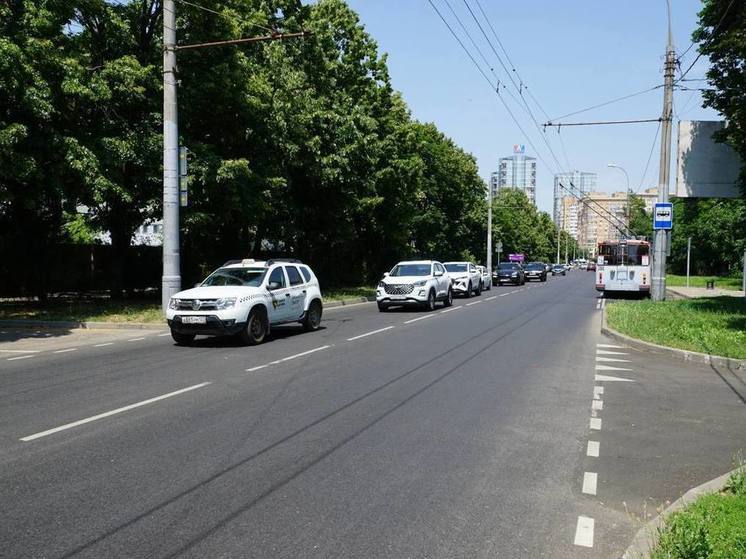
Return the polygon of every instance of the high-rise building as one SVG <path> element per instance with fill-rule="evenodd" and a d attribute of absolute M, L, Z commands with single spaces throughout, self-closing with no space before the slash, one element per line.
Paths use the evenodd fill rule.
<path fill-rule="evenodd" d="M 511 188 L 522 190 L 533 204 L 536 205 L 536 158 L 525 155 L 525 145 L 514 145 L 513 152 L 513 156 L 500 158 L 498 171 L 491 174 L 490 185 L 494 197 L 500 189 Z"/>
<path fill-rule="evenodd" d="M 597 174 L 575 170 L 568 172 L 556 174 L 554 177 L 554 194 L 553 217 L 555 223 L 558 227 L 566 229 L 563 225 L 562 210 L 564 205 L 563 198 L 570 197 L 577 201 L 577 198 L 584 194 L 590 193 L 596 189 L 597 181 Z"/>

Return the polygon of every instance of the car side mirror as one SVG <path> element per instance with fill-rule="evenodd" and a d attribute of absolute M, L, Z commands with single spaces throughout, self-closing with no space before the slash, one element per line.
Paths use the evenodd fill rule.
<path fill-rule="evenodd" d="M 274 281 L 270 281 L 267 286 L 267 289 L 270 291 L 278 289 L 282 286 L 281 285 L 279 282 Z"/>
<path fill-rule="evenodd" d="M 443 276 L 443 272 L 438 270 L 436 270 L 433 275 L 435 276 L 433 277 L 439 277 Z"/>
<path fill-rule="evenodd" d="M 389 275 L 389 272 L 385 272 L 383 275 L 384 278 L 389 277 L 390 273 Z"/>

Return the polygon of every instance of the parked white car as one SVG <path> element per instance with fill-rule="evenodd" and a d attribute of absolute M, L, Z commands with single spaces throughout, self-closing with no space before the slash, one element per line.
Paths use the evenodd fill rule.
<path fill-rule="evenodd" d="M 434 310 L 436 301 L 442 301 L 445 307 L 452 306 L 453 295 L 451 280 L 444 266 L 440 262 L 427 260 L 407 261 L 401 262 L 394 266 L 390 272 L 386 273 L 377 286 L 376 295 L 377 304 L 380 311 L 385 311 L 392 306 L 402 306 L 413 305 L 423 307 L 427 310 Z"/>
<path fill-rule="evenodd" d="M 166 315 L 173 339 L 178 345 L 189 345 L 197 335 L 234 335 L 247 345 L 262 344 L 273 325 L 300 322 L 307 331 L 317 330 L 320 325 L 323 305 L 318 280 L 311 269 L 297 260 L 279 259 L 264 261 L 246 259 L 227 262 L 194 288 L 176 293 L 170 300 Z"/>
<path fill-rule="evenodd" d="M 477 269 L 476 265 L 470 262 L 446 262 L 444 265 L 453 282 L 453 290 L 454 294 L 461 294 L 468 298 L 473 294 L 480 295 L 482 290 L 482 275 Z"/>
<path fill-rule="evenodd" d="M 482 279 L 482 284 L 481 289 L 487 291 L 491 290 L 492 282 L 491 274 L 490 273 L 485 266 L 477 265 L 476 268 L 480 272 Z"/>

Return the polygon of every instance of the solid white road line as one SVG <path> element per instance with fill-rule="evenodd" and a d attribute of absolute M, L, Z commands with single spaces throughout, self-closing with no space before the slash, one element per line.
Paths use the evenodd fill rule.
<path fill-rule="evenodd" d="M 603 375 L 595 374 L 595 381 L 600 382 L 635 382 L 634 379 L 630 379 L 618 377 Z"/>
<path fill-rule="evenodd" d="M 430 318 L 434 316 L 433 314 L 429 314 L 421 317 L 409 320 L 404 322 L 404 324 L 408 324 L 422 320 Z"/>
<path fill-rule="evenodd" d="M 596 495 L 597 491 L 597 473 L 593 472 L 585 472 L 584 474 L 582 492 L 585 494 Z"/>
<path fill-rule="evenodd" d="M 470 306 L 478 304 L 484 302 L 480 300 L 481 301 L 476 301 L 469 303 L 468 303 L 464 306 Z"/>
<path fill-rule="evenodd" d="M 590 429 L 595 430 L 601 430 L 602 426 L 602 422 L 601 418 L 590 418 Z"/>
<path fill-rule="evenodd" d="M 497 298 L 497 296 L 492 296 L 487 298 L 486 297 L 485 301 L 489 301 L 493 300 Z"/>
<path fill-rule="evenodd" d="M 389 330 L 394 328 L 394 326 L 389 326 L 360 335 L 350 338 L 347 339 L 348 342 L 353 341 L 372 335 Z"/>
<path fill-rule="evenodd" d="M 147 338 L 143 337 L 139 337 L 137 338 L 129 339 L 126 341 L 131 342 L 144 340 Z"/>
<path fill-rule="evenodd" d="M 42 351 L 40 350 L 8 350 L 0 349 L 0 353 L 15 353 L 30 354 L 39 353 Z"/>
<path fill-rule="evenodd" d="M 579 546 L 593 548 L 594 530 L 594 519 L 586 516 L 578 516 L 577 524 L 574 542 L 575 545 Z"/>
<path fill-rule="evenodd" d="M 158 337 L 162 337 L 169 336 L 172 334 L 169 332 L 165 332 L 167 333 L 158 334 Z"/>
<path fill-rule="evenodd" d="M 67 348 L 69 349 L 65 349 L 54 351 L 52 352 L 56 354 L 69 352 L 76 351 L 79 349 L 77 348 Z"/>
<path fill-rule="evenodd" d="M 628 349 L 627 347 L 618 345 L 607 344 L 601 343 L 597 343 L 596 346 L 601 348 L 622 349 Z"/>
<path fill-rule="evenodd" d="M 600 394 L 601 396 L 604 392 L 604 387 L 602 386 L 594 386 L 594 399 L 600 399 Z"/>
<path fill-rule="evenodd" d="M 602 309 L 605 308 L 606 303 L 606 299 L 605 298 L 601 300 L 601 307 Z"/>
<path fill-rule="evenodd" d="M 603 409 L 603 401 L 599 399 L 596 399 L 592 400 L 592 409 L 595 410 L 599 411 Z"/>
<path fill-rule="evenodd" d="M 251 368 L 246 369 L 246 372 L 251 372 L 262 369 L 268 366 L 268 365 L 265 364 L 265 365 L 256 366 Z"/>
<path fill-rule="evenodd" d="M 212 383 L 210 382 L 206 382 L 188 387 L 162 395 L 93 416 L 77 421 L 21 438 L 20 441 L 27 442 L 43 437 L 65 430 L 131 410 L 162 400 L 204 387 Z"/>
<path fill-rule="evenodd" d="M 513 292 L 505 292 L 507 293 L 500 294 L 499 297 L 503 297 L 508 295 Z"/>
<path fill-rule="evenodd" d="M 596 362 L 618 362 L 627 363 L 631 362 L 630 360 L 615 358 L 597 356 L 596 358 Z"/>
<path fill-rule="evenodd" d="M 596 441 L 588 441 L 587 448 L 587 456 L 592 457 L 599 457 L 600 446 L 600 442 Z"/>
<path fill-rule="evenodd" d="M 20 356 L 9 358 L 8 357 L 7 361 L 12 361 L 26 359 L 33 357 L 35 356 L 33 355 L 23 355 L 25 356 Z"/>
<path fill-rule="evenodd" d="M 596 352 L 597 355 L 628 355 L 628 353 L 626 352 L 611 351 L 599 349 L 597 349 Z"/>
<path fill-rule="evenodd" d="M 112 342 L 106 342 L 108 343 L 95 344 L 94 347 L 103 347 L 113 345 L 115 344 Z"/>
<path fill-rule="evenodd" d="M 627 368 L 623 368 L 617 367 L 598 364 L 597 364 L 595 368 L 598 371 L 632 371 L 632 369 Z"/>

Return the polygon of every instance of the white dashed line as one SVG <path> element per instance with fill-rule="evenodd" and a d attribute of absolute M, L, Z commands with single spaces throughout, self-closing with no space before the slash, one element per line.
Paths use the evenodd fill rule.
<path fill-rule="evenodd" d="M 593 547 L 594 531 L 594 519 L 586 516 L 578 516 L 577 524 L 574 542 L 575 545 L 589 548 Z"/>
<path fill-rule="evenodd" d="M 604 387 L 602 386 L 594 386 L 594 399 L 600 399 L 600 397 L 604 392 Z"/>
<path fill-rule="evenodd" d="M 585 494 L 596 495 L 597 491 L 597 473 L 593 472 L 585 472 L 584 474 L 582 492 Z"/>
<path fill-rule="evenodd" d="M 631 361 L 630 360 L 615 358 L 597 356 L 596 359 L 595 357 L 596 362 L 615 362 L 628 363 Z"/>
<path fill-rule="evenodd" d="M 597 343 L 596 346 L 601 348 L 622 349 L 628 349 L 624 346 L 616 345 L 609 344 Z"/>
<path fill-rule="evenodd" d="M 600 442 L 596 441 L 588 441 L 587 448 L 587 456 L 592 457 L 599 457 L 600 446 Z"/>
<path fill-rule="evenodd" d="M 357 340 L 369 336 L 389 330 L 394 328 L 394 326 L 389 326 L 376 330 L 347 339 L 348 342 Z"/>
<path fill-rule="evenodd" d="M 482 301 L 473 301 L 475 302 L 468 303 L 464 306 L 470 306 L 478 304 L 484 302 Z"/>
<path fill-rule="evenodd" d="M 624 352 L 612 351 L 597 349 L 596 352 L 597 355 L 628 355 L 628 353 Z"/>
<path fill-rule="evenodd" d="M 201 388 L 211 384 L 210 382 L 206 382 L 195 385 L 139 402 L 70 423 L 51 429 L 21 438 L 20 441 L 27 442 L 43 437 L 65 430 L 131 410 L 140 407 L 168 398 Z"/>
<path fill-rule="evenodd" d="M 601 307 L 601 302 L 599 299 L 596 304 L 596 309 L 600 309 Z"/>
<path fill-rule="evenodd" d="M 26 359 L 33 357 L 35 356 L 33 355 L 23 355 L 25 356 L 20 356 L 9 358 L 8 357 L 7 361 L 12 361 Z"/>
<path fill-rule="evenodd" d="M 590 418 L 590 429 L 593 430 L 601 430 L 602 426 L 602 422 L 601 418 Z"/>
<path fill-rule="evenodd" d="M 627 368 L 623 368 L 617 367 L 598 364 L 597 364 L 595 368 L 598 371 L 632 371 L 632 369 Z"/>
<path fill-rule="evenodd" d="M 158 334 L 158 338 L 159 337 L 171 336 L 171 333 L 169 332 L 166 333 Z"/>
<path fill-rule="evenodd" d="M 129 339 L 126 341 L 131 342 L 144 340 L 147 338 L 143 337 L 139 337 L 137 338 Z"/>
<path fill-rule="evenodd" d="M 596 399 L 592 400 L 592 409 L 595 410 L 599 411 L 603 409 L 603 401 L 599 399 Z"/>
<path fill-rule="evenodd" d="M 333 346 L 331 345 L 326 345 L 306 351 L 277 360 L 273 361 L 268 364 L 261 365 L 246 369 L 246 372 L 252 372 L 266 367 L 270 365 L 274 365 L 289 361 L 294 359 L 327 349 Z"/>
<path fill-rule="evenodd" d="M 453 311 L 458 310 L 463 307 L 459 306 L 455 306 L 457 307 L 451 307 L 444 310 L 440 311 L 440 314 L 447 313 Z"/>
<path fill-rule="evenodd" d="M 114 345 L 114 343 L 112 342 L 106 342 L 108 343 L 95 344 L 94 347 L 102 347 Z"/>
<path fill-rule="evenodd" d="M 251 372 L 262 369 L 267 367 L 268 365 L 265 364 L 265 365 L 256 366 L 251 368 L 246 369 L 247 372 Z"/>
<path fill-rule="evenodd" d="M 601 300 L 601 308 L 604 309 L 606 304 L 606 300 L 605 298 Z"/>
<path fill-rule="evenodd" d="M 77 348 L 67 348 L 69 349 L 65 349 L 54 351 L 52 352 L 56 354 L 69 352 L 76 351 L 79 349 Z"/>
<path fill-rule="evenodd" d="M 404 322 L 404 324 L 408 324 L 422 320 L 430 318 L 434 316 L 433 314 L 429 314 L 424 316 L 409 320 Z"/>
<path fill-rule="evenodd" d="M 612 382 L 636 382 L 632 379 L 603 375 L 595 374 L 595 381 L 600 382 L 605 382 L 603 381 Z"/>
<path fill-rule="evenodd" d="M 499 297 L 503 297 L 508 295 L 513 292 L 508 292 L 506 293 L 500 294 Z"/>
<path fill-rule="evenodd" d="M 16 353 L 29 354 L 40 353 L 40 350 L 8 350 L 0 349 L 0 353 Z"/>
<path fill-rule="evenodd" d="M 497 296 L 492 296 L 487 298 L 486 297 L 485 301 L 489 301 L 493 300 L 497 298 Z"/>

